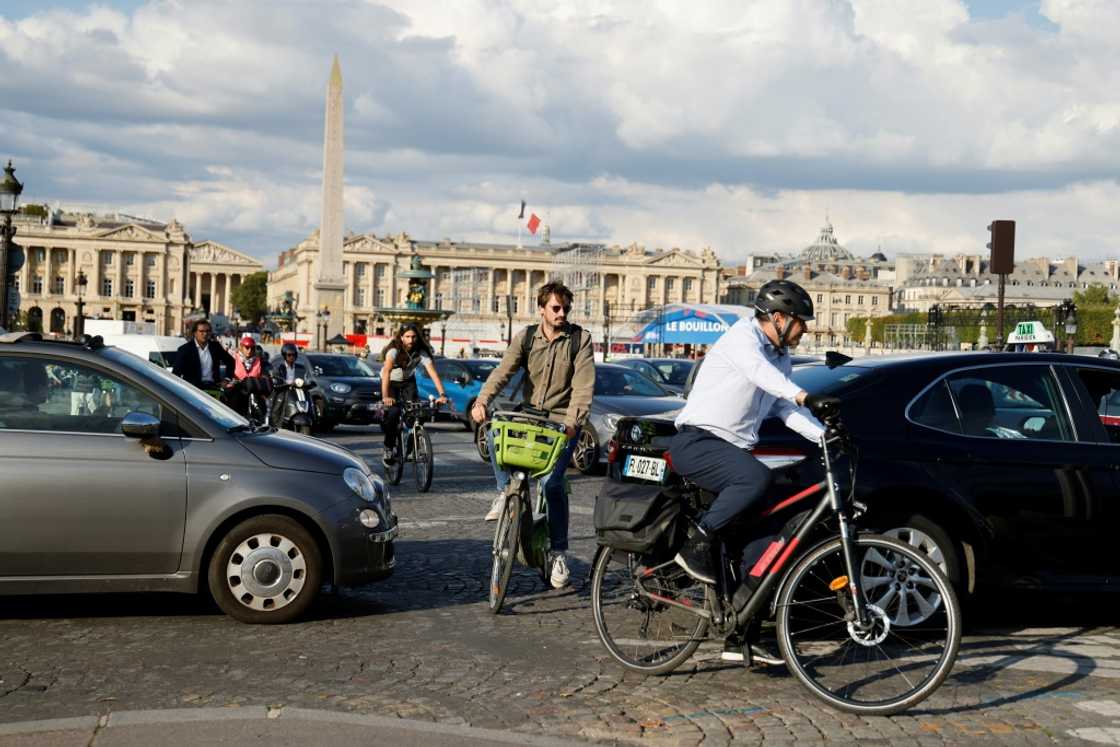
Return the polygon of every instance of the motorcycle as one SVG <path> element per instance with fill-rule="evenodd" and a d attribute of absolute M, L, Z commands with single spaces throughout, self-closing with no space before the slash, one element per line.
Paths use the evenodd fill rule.
<path fill-rule="evenodd" d="M 248 419 L 254 428 L 268 428 L 270 424 L 270 383 L 267 379 L 246 378 L 239 380 L 231 380 L 222 382 L 218 391 L 218 399 Z"/>
<path fill-rule="evenodd" d="M 310 436 L 315 420 L 315 410 L 308 391 L 315 387 L 314 383 L 297 377 L 292 384 L 274 383 L 272 397 L 268 408 L 271 414 L 272 424 L 276 427 L 295 431 Z"/>

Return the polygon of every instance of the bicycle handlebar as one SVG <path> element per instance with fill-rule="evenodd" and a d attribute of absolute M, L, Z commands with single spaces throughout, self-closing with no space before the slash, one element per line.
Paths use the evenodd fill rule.
<path fill-rule="evenodd" d="M 497 411 L 492 414 L 491 419 L 500 417 L 505 420 L 510 420 L 535 423 L 556 430 L 566 432 L 567 428 L 563 424 L 538 415 L 514 411 Z"/>

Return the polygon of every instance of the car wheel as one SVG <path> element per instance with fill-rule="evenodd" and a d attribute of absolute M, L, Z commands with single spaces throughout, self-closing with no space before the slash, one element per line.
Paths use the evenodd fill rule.
<path fill-rule="evenodd" d="M 924 515 L 914 514 L 909 516 L 885 517 L 876 523 L 881 527 L 878 533 L 898 540 L 920 550 L 936 563 L 960 595 L 962 588 L 960 581 L 962 577 L 960 556 L 955 543 L 944 528 Z M 871 589 L 866 593 L 873 604 L 878 597 L 884 594 L 908 596 L 908 604 L 901 609 L 907 609 L 908 625 L 916 625 L 928 618 L 940 605 L 940 597 L 928 589 L 923 589 L 920 579 L 917 583 L 901 584 L 893 582 L 879 590 Z M 891 623 L 902 625 L 900 620 Z"/>
<path fill-rule="evenodd" d="M 599 446 L 593 429 L 589 425 L 581 429 L 576 447 L 572 455 L 572 465 L 582 473 L 588 475 L 597 474 L 599 470 Z"/>
<path fill-rule="evenodd" d="M 489 424 L 486 420 L 475 429 L 474 439 L 477 451 L 481 460 L 486 463 L 490 463 L 490 451 L 487 436 L 489 428 Z"/>
<path fill-rule="evenodd" d="M 292 518 L 279 515 L 261 515 L 243 521 L 228 532 L 218 545 L 210 561 L 208 575 L 210 591 L 217 604 L 225 613 L 242 622 L 254 624 L 287 623 L 303 615 L 318 595 L 322 580 L 322 562 L 318 546 L 307 530 Z"/>

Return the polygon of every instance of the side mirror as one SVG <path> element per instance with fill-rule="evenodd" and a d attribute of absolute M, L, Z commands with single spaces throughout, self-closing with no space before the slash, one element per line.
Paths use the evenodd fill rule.
<path fill-rule="evenodd" d="M 144 412 L 134 411 L 125 415 L 121 422 L 120 429 L 125 436 L 138 439 L 158 436 L 160 428 L 160 420 L 150 414 Z"/>

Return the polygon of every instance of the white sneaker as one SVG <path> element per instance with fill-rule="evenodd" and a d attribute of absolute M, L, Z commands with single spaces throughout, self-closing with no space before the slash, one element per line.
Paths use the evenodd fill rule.
<path fill-rule="evenodd" d="M 497 521 L 501 515 L 505 502 L 505 495 L 503 492 L 499 492 L 492 503 L 490 508 L 484 518 L 484 521 Z"/>
<path fill-rule="evenodd" d="M 555 589 L 561 589 L 567 585 L 570 577 L 570 572 L 567 564 L 565 552 L 557 552 L 552 555 L 551 561 L 550 584 Z"/>

